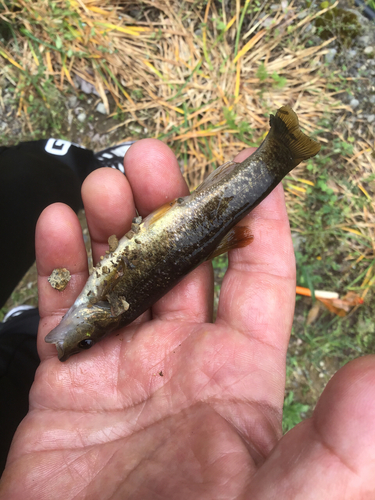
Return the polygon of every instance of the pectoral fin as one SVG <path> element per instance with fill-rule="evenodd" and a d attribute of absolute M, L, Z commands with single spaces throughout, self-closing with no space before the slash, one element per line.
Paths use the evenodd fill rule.
<path fill-rule="evenodd" d="M 247 226 L 235 226 L 230 230 L 220 243 L 214 252 L 209 256 L 207 260 L 212 259 L 230 250 L 237 248 L 241 248 L 246 246 L 253 241 L 254 237 Z"/>
<path fill-rule="evenodd" d="M 129 309 L 129 304 L 123 296 L 119 296 L 113 292 L 109 294 L 108 293 L 107 298 L 111 308 L 111 313 L 113 317 L 118 317 Z"/>

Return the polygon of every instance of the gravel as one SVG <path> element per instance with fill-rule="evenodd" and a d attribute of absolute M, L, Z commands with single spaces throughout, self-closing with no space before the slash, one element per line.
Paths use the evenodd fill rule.
<path fill-rule="evenodd" d="M 96 109 L 96 111 L 102 114 L 106 115 L 107 113 L 105 106 L 103 102 L 99 102 L 95 109 Z"/>
<path fill-rule="evenodd" d="M 85 122 L 86 118 L 86 113 L 82 112 L 78 114 L 77 119 L 78 121 L 82 123 Z"/>
<path fill-rule="evenodd" d="M 354 98 L 349 102 L 351 103 L 349 103 L 353 110 L 354 109 L 358 107 L 360 103 L 358 99 Z"/>

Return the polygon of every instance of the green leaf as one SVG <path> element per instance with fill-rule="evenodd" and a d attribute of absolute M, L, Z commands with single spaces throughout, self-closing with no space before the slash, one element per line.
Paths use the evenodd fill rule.
<path fill-rule="evenodd" d="M 294 392 L 290 391 L 286 397 L 284 401 L 283 418 L 283 429 L 285 433 L 296 425 L 302 420 L 303 414 L 307 412 L 310 408 L 309 405 L 298 402 L 294 402 Z"/>
<path fill-rule="evenodd" d="M 262 81 L 266 80 L 268 77 L 269 76 L 265 66 L 263 62 L 259 65 L 257 72 L 256 71 L 256 76 Z"/>
<path fill-rule="evenodd" d="M 274 86 L 278 88 L 284 88 L 287 82 L 287 78 L 281 76 L 274 72 L 271 76 L 274 81 Z"/>

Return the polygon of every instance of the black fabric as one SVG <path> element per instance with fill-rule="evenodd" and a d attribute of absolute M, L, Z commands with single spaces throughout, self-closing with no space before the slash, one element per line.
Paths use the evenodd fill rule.
<path fill-rule="evenodd" d="M 39 358 L 36 345 L 36 338 L 39 321 L 39 314 L 37 309 L 28 310 L 4 323 L 0 323 L 0 430 L 1 434 L 0 445 L 0 474 L 2 473 L 13 436 L 19 424 L 28 412 L 28 395 L 34 379 L 35 372 L 39 364 Z"/>
<path fill-rule="evenodd" d="M 81 193 L 81 185 L 85 177 L 93 170 L 101 166 L 96 160 L 92 151 L 80 148 L 67 142 L 51 139 L 24 143 L 12 147 L 0 146 L 0 308 L 35 260 L 35 226 L 40 213 L 49 205 L 55 202 L 67 203 L 75 212 L 82 206 Z M 2 473 L 11 441 L 17 427 L 28 411 L 28 396 L 39 361 L 36 345 L 36 341 L 39 318 L 38 309 L 25 311 L 21 315 L 0 324 L 0 474 Z"/>

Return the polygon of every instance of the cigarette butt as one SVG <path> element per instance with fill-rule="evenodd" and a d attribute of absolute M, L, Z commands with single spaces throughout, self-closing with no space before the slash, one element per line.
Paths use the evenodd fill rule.
<path fill-rule="evenodd" d="M 315 297 L 318 298 L 331 299 L 335 299 L 339 298 L 339 294 L 336 292 L 317 290 L 315 290 Z M 297 294 L 311 297 L 312 295 L 310 289 L 303 287 L 297 286 L 296 288 L 296 292 Z"/>

